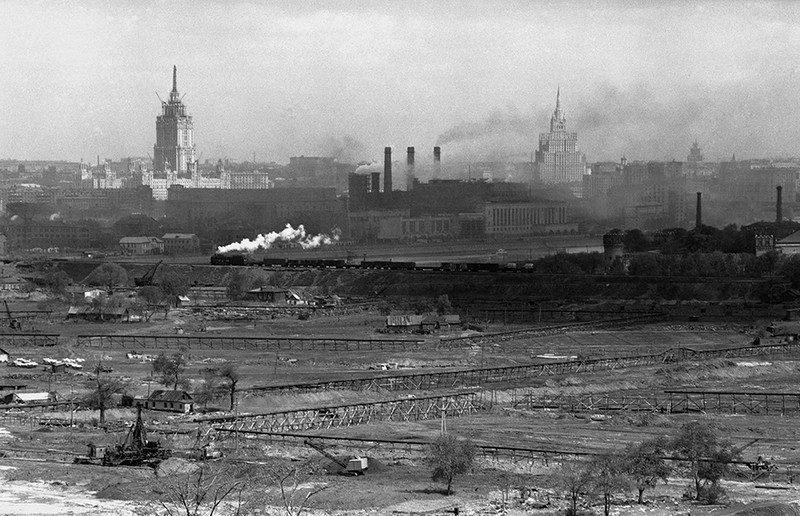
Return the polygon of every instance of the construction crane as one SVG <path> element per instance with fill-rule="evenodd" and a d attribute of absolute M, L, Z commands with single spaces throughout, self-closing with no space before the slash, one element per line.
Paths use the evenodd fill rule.
<path fill-rule="evenodd" d="M 102 466 L 156 466 L 163 460 L 171 457 L 171 449 L 163 448 L 158 441 L 148 441 L 145 428 L 142 420 L 141 407 L 138 407 L 136 421 L 129 430 L 125 440 L 106 452 L 102 459 Z"/>
<path fill-rule="evenodd" d="M 134 279 L 136 287 L 150 286 L 154 284 L 153 281 L 155 274 L 159 267 L 163 262 L 162 260 L 149 270 L 142 276 Z"/>
<path fill-rule="evenodd" d="M 5 300 L 3 300 L 7 316 L 9 328 L 13 330 L 22 330 L 22 324 L 20 320 L 13 317 L 8 302 Z"/>

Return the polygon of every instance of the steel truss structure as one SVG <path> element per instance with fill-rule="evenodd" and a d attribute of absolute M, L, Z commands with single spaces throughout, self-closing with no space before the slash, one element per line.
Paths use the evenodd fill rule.
<path fill-rule="evenodd" d="M 419 339 L 363 339 L 328 337 L 235 337 L 213 336 L 163 335 L 79 335 L 76 340 L 79 346 L 99 348 L 125 348 L 136 349 L 140 348 L 171 349 L 186 348 L 198 350 L 202 349 L 219 350 L 262 350 L 267 351 L 288 350 L 333 351 L 368 351 L 387 350 L 391 351 L 416 350 L 422 347 L 424 341 Z"/>
<path fill-rule="evenodd" d="M 403 422 L 438 419 L 444 416 L 463 416 L 475 413 L 480 409 L 477 391 L 463 391 L 453 393 L 430 396 L 411 397 L 392 400 L 368 403 L 350 404 L 239 416 L 212 418 L 197 418 L 198 422 L 210 424 L 217 430 L 272 432 L 276 433 L 361 425 L 379 421 L 390 421 Z"/>
<path fill-rule="evenodd" d="M 621 411 L 667 413 L 699 413 L 714 412 L 734 414 L 773 415 L 787 416 L 800 415 L 800 393 L 752 391 L 712 391 L 690 390 L 669 390 L 645 395 L 620 393 L 616 394 L 556 395 L 535 395 L 527 394 L 513 401 L 514 408 L 558 410 L 573 412 L 614 412 Z"/>
<path fill-rule="evenodd" d="M 674 348 L 658 354 L 603 358 L 497 367 L 475 368 L 433 372 L 392 374 L 388 373 L 337 380 L 309 382 L 249 388 L 249 392 L 278 393 L 316 392 L 330 390 L 381 390 L 396 391 L 468 388 L 500 383 L 520 383 L 531 378 L 656 365 L 690 359 L 694 360 L 785 355 L 800 352 L 800 342 L 794 341 L 765 345 L 703 350 L 696 351 L 688 348 Z"/>
<path fill-rule="evenodd" d="M 4 345 L 12 347 L 46 347 L 58 345 L 60 334 L 26 333 L 8 333 L 6 334 L 0 334 L 0 345 Z"/>

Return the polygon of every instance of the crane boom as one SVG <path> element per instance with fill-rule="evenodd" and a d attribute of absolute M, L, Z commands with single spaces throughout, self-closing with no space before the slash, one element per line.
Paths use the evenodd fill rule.
<path fill-rule="evenodd" d="M 304 440 L 304 444 L 312 448 L 332 461 L 339 465 L 346 470 L 347 467 L 347 463 L 331 454 L 320 445 L 316 444 L 309 440 Z"/>

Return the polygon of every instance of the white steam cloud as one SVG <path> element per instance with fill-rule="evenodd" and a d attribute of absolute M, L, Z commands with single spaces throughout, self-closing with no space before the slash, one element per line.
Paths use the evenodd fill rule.
<path fill-rule="evenodd" d="M 253 252 L 259 249 L 268 249 L 277 241 L 293 243 L 299 245 L 304 249 L 310 249 L 335 242 L 340 239 L 341 232 L 337 227 L 333 230 L 331 235 L 322 234 L 314 235 L 308 235 L 303 225 L 299 225 L 296 229 L 291 226 L 291 224 L 287 224 L 285 228 L 279 232 L 272 232 L 265 234 L 260 234 L 253 240 L 245 238 L 241 241 L 218 247 L 216 252 L 225 253 L 234 251 L 245 252 Z"/>
<path fill-rule="evenodd" d="M 54 213 L 49 216 L 49 220 L 52 221 L 60 220 L 61 219 L 61 215 L 59 211 L 58 213 Z"/>

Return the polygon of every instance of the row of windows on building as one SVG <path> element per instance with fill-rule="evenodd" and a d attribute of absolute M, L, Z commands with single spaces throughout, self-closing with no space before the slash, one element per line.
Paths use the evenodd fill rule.
<path fill-rule="evenodd" d="M 446 234 L 450 232 L 451 228 L 450 219 L 434 219 L 430 220 L 420 219 L 415 220 L 402 220 L 402 232 L 404 235 L 425 234 L 437 233 L 440 234 Z"/>
<path fill-rule="evenodd" d="M 566 207 L 510 207 L 490 208 L 491 226 L 495 227 L 502 226 L 523 226 L 557 224 L 562 224 L 566 222 Z"/>

